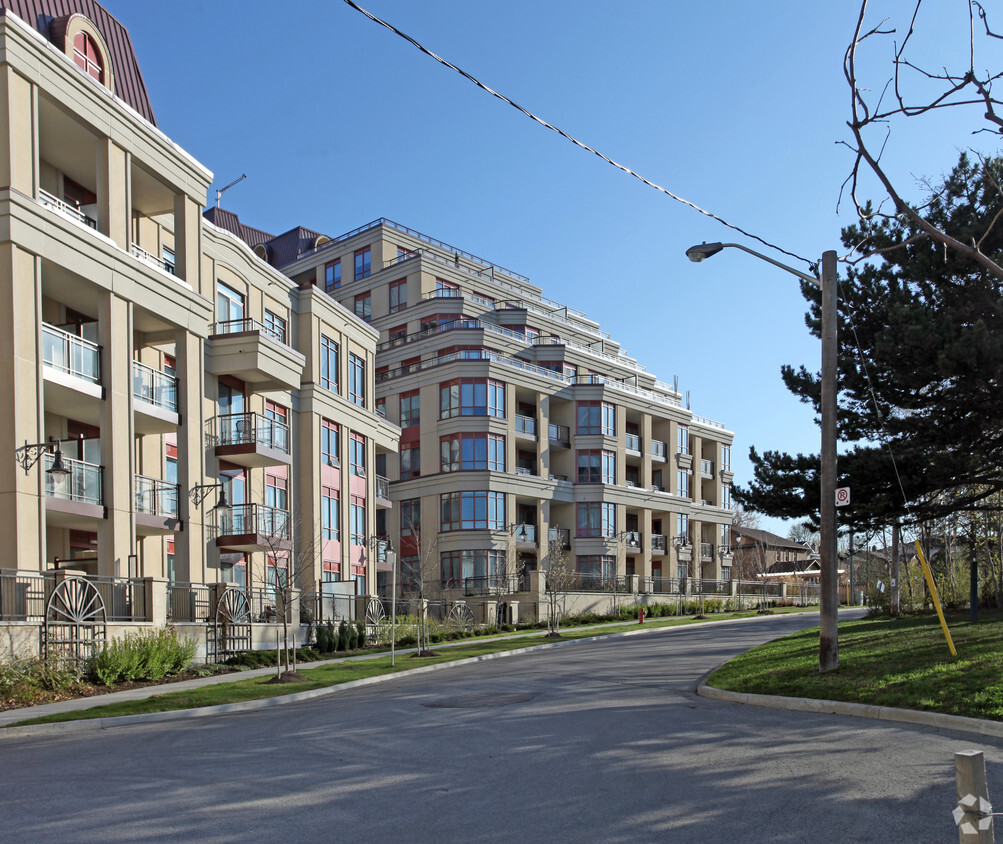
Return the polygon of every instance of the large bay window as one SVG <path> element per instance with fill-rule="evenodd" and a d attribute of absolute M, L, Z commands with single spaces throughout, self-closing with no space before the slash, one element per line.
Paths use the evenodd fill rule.
<path fill-rule="evenodd" d="M 459 379 L 440 384 L 440 418 L 450 418 L 458 416 L 492 416 L 498 418 L 505 418 L 505 383 L 489 379 Z"/>
<path fill-rule="evenodd" d="M 481 491 L 466 491 L 462 492 L 447 493 L 440 495 L 441 511 L 441 521 L 440 528 L 443 532 L 459 530 L 485 529 L 500 530 L 505 526 L 505 493 Z"/>

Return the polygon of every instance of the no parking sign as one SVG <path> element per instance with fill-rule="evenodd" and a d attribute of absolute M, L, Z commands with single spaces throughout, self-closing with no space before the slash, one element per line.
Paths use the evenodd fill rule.
<path fill-rule="evenodd" d="M 847 506 L 850 502 L 850 487 L 844 487 L 842 488 L 837 488 L 835 492 L 835 505 L 838 507 Z"/>

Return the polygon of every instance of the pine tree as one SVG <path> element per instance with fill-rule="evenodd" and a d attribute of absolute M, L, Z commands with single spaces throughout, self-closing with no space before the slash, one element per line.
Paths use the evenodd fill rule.
<path fill-rule="evenodd" d="M 853 510 L 840 513 L 861 528 L 899 520 L 905 523 L 976 508 L 1003 489 L 1003 283 L 970 260 L 934 242 L 905 217 L 849 226 L 841 234 L 848 250 L 866 242 L 868 250 L 879 249 L 883 260 L 850 266 L 839 286 L 839 439 L 852 447 L 839 458 L 840 484 L 853 487 Z M 1003 200 L 1000 190 L 1003 159 L 972 163 L 965 154 L 927 199 L 926 218 L 964 243 L 974 243 L 996 261 L 1003 254 Z M 772 516 L 817 519 L 819 456 L 751 449 L 755 477 L 748 487 L 736 488 L 735 497 L 743 505 Z M 785 365 L 781 373 L 786 386 L 819 413 L 820 385 L 818 373 Z M 801 290 L 810 304 L 805 324 L 816 337 L 820 330 L 819 290 L 805 283 Z"/>

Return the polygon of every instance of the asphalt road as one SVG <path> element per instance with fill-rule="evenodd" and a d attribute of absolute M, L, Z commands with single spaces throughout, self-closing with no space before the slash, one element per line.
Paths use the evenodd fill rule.
<path fill-rule="evenodd" d="M 5 740 L 0 746 L 0 842 L 360 841 L 465 842 L 910 842 L 955 842 L 953 752 L 972 747 L 986 750 L 990 796 L 1003 801 L 1003 744 L 938 730 L 845 717 L 780 711 L 700 699 L 692 691 L 704 671 L 759 642 L 817 622 L 817 614 L 727 622 L 565 647 L 434 672 L 258 712 L 51 737 Z"/>

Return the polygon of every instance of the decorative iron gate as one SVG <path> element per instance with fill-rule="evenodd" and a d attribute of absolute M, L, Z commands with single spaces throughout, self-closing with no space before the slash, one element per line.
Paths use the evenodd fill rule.
<path fill-rule="evenodd" d="M 250 605 L 246 593 L 238 587 L 228 586 L 219 594 L 215 611 L 207 625 L 206 634 L 206 663 L 219 662 L 234 654 L 251 649 L 252 642 Z"/>
<path fill-rule="evenodd" d="M 107 612 L 100 593 L 93 583 L 83 577 L 68 577 L 61 580 L 54 588 L 47 601 L 42 633 L 44 656 L 56 655 L 63 660 L 82 662 L 92 657 L 98 649 L 102 648 L 107 639 Z"/>

